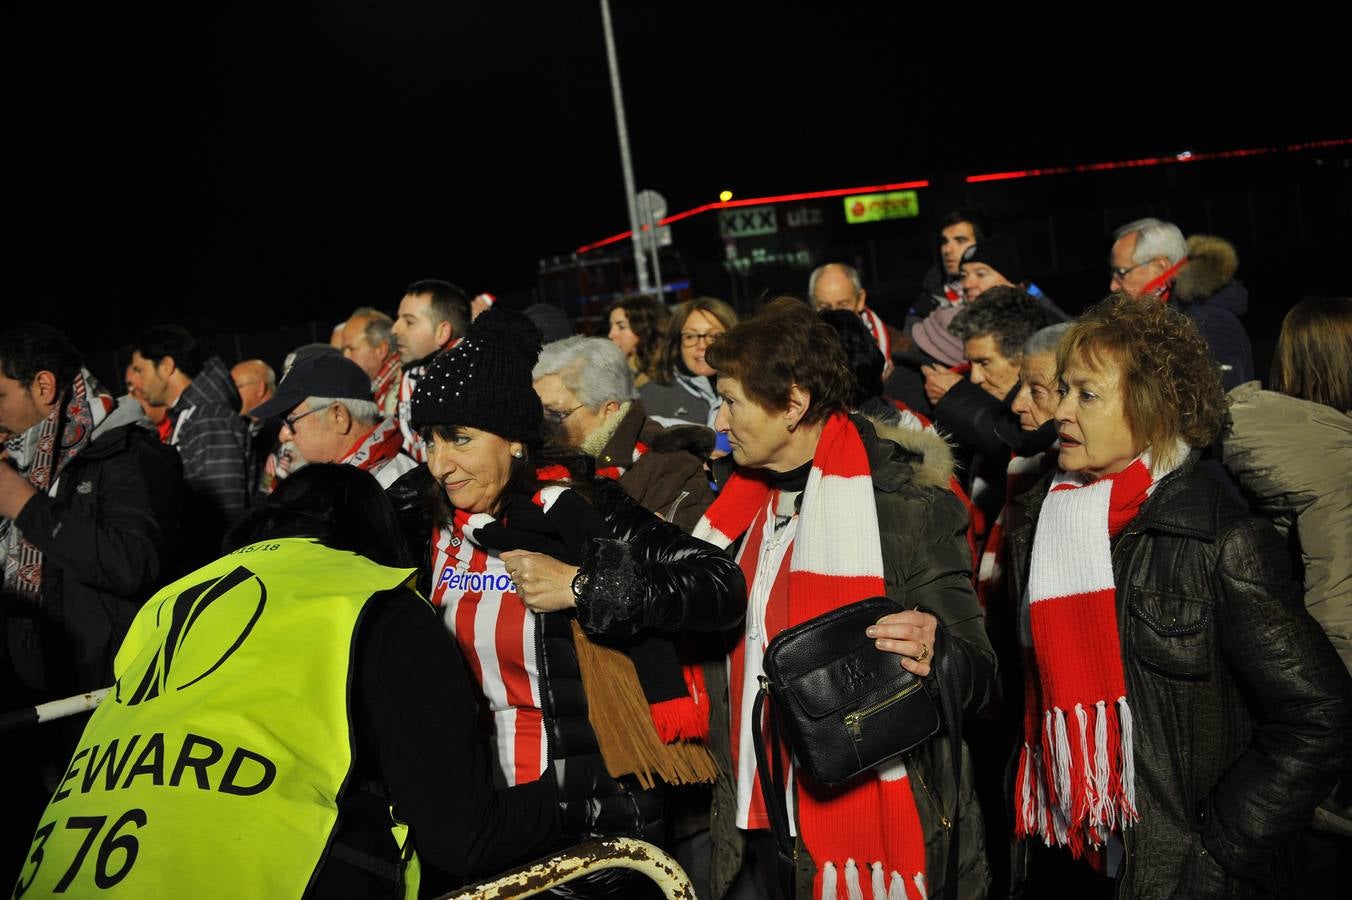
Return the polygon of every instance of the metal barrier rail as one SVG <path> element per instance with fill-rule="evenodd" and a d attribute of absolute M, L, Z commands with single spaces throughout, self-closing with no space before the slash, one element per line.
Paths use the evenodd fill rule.
<path fill-rule="evenodd" d="M 74 715 L 94 709 L 113 689 L 109 687 L 86 693 L 0 714 L 0 734 L 25 728 L 56 719 Z"/>
<path fill-rule="evenodd" d="M 443 896 L 440 900 L 511 900 L 535 895 L 587 874 L 609 868 L 626 868 L 643 874 L 656 883 L 668 900 L 695 900 L 696 896 L 686 873 L 672 857 L 652 844 L 632 838 L 605 838 L 574 846 L 552 856 L 518 868 L 493 879 L 475 884 Z"/>

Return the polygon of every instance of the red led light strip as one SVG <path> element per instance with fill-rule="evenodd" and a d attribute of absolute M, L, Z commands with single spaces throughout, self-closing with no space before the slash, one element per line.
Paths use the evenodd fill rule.
<path fill-rule="evenodd" d="M 1093 172 L 1191 162 L 1258 156 L 1281 152 L 1296 152 L 1352 145 L 1352 138 L 1305 142 L 1276 147 L 1255 148 L 1194 154 L 1190 153 L 1129 160 L 979 174 L 964 177 L 968 184 L 1012 180 L 1061 174 Z M 861 193 L 872 193 L 929 187 L 929 180 L 917 180 L 909 182 L 779 195 L 709 203 L 659 219 L 659 226 L 668 225 L 710 210 L 818 199 Z M 581 254 L 630 238 L 632 231 L 627 230 L 596 242 L 578 247 L 574 253 Z"/>
<path fill-rule="evenodd" d="M 709 203 L 665 217 L 658 222 L 658 226 L 664 226 L 713 209 L 725 209 L 756 205 L 780 203 L 843 196 L 859 193 L 875 193 L 928 187 L 930 183 L 926 179 L 905 182 L 850 188 L 788 194 Z M 627 239 L 632 235 L 631 229 L 578 248 L 575 252 L 580 254 Z"/>
<path fill-rule="evenodd" d="M 1267 147 L 1205 153 L 1183 153 L 1172 156 L 1152 157 L 1139 159 L 1037 169 L 1007 171 L 968 176 L 964 179 L 968 183 L 978 183 L 1019 179 L 1060 174 L 1093 172 L 1191 162 L 1259 156 L 1282 152 L 1297 152 L 1314 149 L 1323 149 L 1352 144 L 1352 139 L 1337 139 L 1286 145 L 1282 147 Z"/>

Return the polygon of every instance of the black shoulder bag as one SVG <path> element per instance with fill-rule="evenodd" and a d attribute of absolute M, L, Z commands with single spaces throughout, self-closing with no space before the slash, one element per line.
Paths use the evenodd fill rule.
<path fill-rule="evenodd" d="M 940 705 L 951 747 L 954 778 L 953 809 L 950 815 L 942 809 L 942 796 L 935 798 L 950 834 L 944 895 L 951 897 L 956 893 L 960 793 L 962 713 L 959 704 L 960 686 L 942 621 L 937 630 L 929 683 L 904 669 L 896 655 L 877 650 L 865 630 L 885 615 L 899 611 L 897 603 L 883 596 L 847 605 L 780 632 L 766 647 L 760 688 L 752 712 L 752 723 L 760 725 L 767 692 L 772 700 L 769 721 L 772 741 L 776 747 L 782 730 L 800 768 L 814 780 L 829 787 L 840 784 L 871 768 L 918 746 L 940 731 Z M 780 753 L 767 756 L 761 727 L 752 727 L 760 784 L 779 855 L 787 862 L 793 861 L 793 840 L 790 834 Z M 937 687 L 938 707 L 930 692 Z"/>

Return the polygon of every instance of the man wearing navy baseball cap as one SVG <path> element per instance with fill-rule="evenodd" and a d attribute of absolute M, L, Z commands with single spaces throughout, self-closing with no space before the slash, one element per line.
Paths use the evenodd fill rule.
<path fill-rule="evenodd" d="M 370 472 L 384 488 L 418 464 L 403 449 L 403 436 L 394 416 L 383 416 L 372 397 L 370 379 L 356 362 L 336 354 L 318 354 L 300 359 L 285 376 L 271 399 L 248 412 L 255 418 L 281 417 L 283 424 L 279 436 L 282 441 L 292 440 L 306 462 L 348 464 Z"/>

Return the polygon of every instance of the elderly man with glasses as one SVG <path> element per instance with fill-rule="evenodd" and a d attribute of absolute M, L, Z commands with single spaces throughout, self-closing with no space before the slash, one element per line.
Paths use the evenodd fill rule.
<path fill-rule="evenodd" d="M 283 421 L 279 437 L 284 441 L 292 441 L 306 463 L 345 463 L 367 471 L 385 488 L 418 464 L 403 448 L 404 439 L 395 416 L 384 416 L 372 397 L 370 378 L 356 362 L 334 353 L 321 353 L 301 358 L 285 375 L 273 398 L 249 412 L 256 418 L 278 417 Z"/>
<path fill-rule="evenodd" d="M 623 350 L 605 338 L 572 337 L 546 345 L 533 371 L 534 387 L 543 404 L 546 424 L 555 439 L 595 459 L 598 474 L 616 479 L 645 508 L 689 531 L 714 499 L 703 463 L 715 446 L 713 432 L 698 424 L 665 427 L 648 416 L 639 400 Z"/>
<path fill-rule="evenodd" d="M 1240 317 L 1248 311 L 1248 290 L 1235 276 L 1239 264 L 1235 247 L 1220 237 L 1199 234 L 1186 238 L 1176 224 L 1146 217 L 1116 229 L 1109 257 L 1110 290 L 1138 299 L 1151 299 L 1174 304 L 1195 322 L 1219 366 L 1226 391 L 1255 378 L 1252 347 Z"/>

